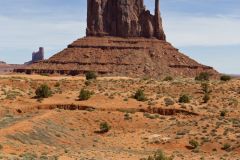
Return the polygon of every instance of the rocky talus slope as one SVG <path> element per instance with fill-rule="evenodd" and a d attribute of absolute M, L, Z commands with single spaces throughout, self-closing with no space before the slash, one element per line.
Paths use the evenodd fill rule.
<path fill-rule="evenodd" d="M 209 72 L 213 74 L 218 74 L 212 67 L 202 65 L 193 60 L 181 53 L 168 42 L 155 39 L 139 38 L 134 38 L 104 37 L 85 37 L 74 42 L 65 49 L 47 60 L 39 62 L 21 69 L 16 69 L 17 72 L 36 73 L 46 73 L 51 74 L 55 73 L 72 75 L 83 74 L 88 71 L 96 71 L 99 75 L 112 76 L 120 76 L 141 77 L 145 76 L 158 77 L 170 75 L 173 76 L 194 76 L 202 72 Z"/>

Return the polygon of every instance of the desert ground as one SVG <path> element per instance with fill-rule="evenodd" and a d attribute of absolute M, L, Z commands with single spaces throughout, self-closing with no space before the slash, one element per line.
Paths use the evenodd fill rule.
<path fill-rule="evenodd" d="M 208 103 L 203 103 L 203 94 L 202 82 L 189 78 L 175 78 L 171 81 L 120 77 L 103 77 L 88 81 L 83 77 L 73 77 L 38 75 L 31 75 L 12 74 L 8 75 L 0 75 L 0 158 L 13 160 L 17 159 L 64 160 L 136 160 L 147 158 L 159 149 L 175 160 L 203 159 L 220 160 L 240 160 L 240 79 L 235 79 L 225 82 L 218 80 L 211 80 L 207 82 L 209 87 L 209 99 Z M 35 99 L 35 91 L 41 84 L 46 84 L 51 88 L 52 96 L 44 99 Z M 89 100 L 82 101 L 78 99 L 79 93 L 82 88 L 94 92 Z M 132 97 L 138 89 L 144 90 L 147 101 L 138 101 Z M 99 127 L 105 121 L 110 127 L 107 133 L 99 133 Z M 190 97 L 190 103 L 179 103 L 179 97 L 184 94 Z M 192 140 L 198 143 L 195 149 L 188 142 Z"/>

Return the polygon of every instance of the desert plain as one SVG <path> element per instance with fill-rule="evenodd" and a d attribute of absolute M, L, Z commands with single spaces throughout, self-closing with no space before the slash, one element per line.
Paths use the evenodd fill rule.
<path fill-rule="evenodd" d="M 188 159 L 236 160 L 240 158 L 240 80 L 236 78 L 229 81 L 221 81 L 217 79 L 206 82 L 197 81 L 193 78 L 173 78 L 173 80 L 157 80 L 146 78 L 108 77 L 100 77 L 95 80 L 86 80 L 84 76 L 73 77 L 41 75 L 8 74 L 0 76 L 0 159 L 22 159 L 26 160 L 30 159 L 53 160 L 57 159 L 64 160 L 135 160 L 146 159 L 160 149 L 167 156 L 175 160 Z M 52 96 L 42 99 L 35 98 L 35 90 L 44 83 L 51 88 Z M 88 100 L 80 101 L 78 97 L 80 92 L 83 88 L 92 92 L 91 96 Z M 139 88 L 145 93 L 146 101 L 137 101 L 133 96 Z M 204 94 L 203 83 L 207 83 L 209 94 L 208 101 L 204 104 L 203 99 Z M 109 130 L 103 134 L 98 131 L 102 122 L 108 124 Z M 182 95 L 188 95 L 190 102 L 180 103 L 178 98 Z M 191 145 L 190 141 L 197 143 L 195 147 Z"/>

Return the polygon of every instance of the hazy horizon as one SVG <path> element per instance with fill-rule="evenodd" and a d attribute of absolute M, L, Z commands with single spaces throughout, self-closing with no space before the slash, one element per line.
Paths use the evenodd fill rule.
<path fill-rule="evenodd" d="M 221 73 L 240 74 L 240 68 L 238 60 L 240 56 L 238 52 L 240 49 L 240 30 L 240 11 L 238 8 L 240 1 L 234 0 L 161 0 L 161 9 L 164 27 L 167 36 L 167 40 L 182 52 L 201 63 L 212 66 Z M 77 39 L 85 36 L 86 20 L 86 0 L 82 1 L 74 0 L 20 0 L 2 0 L 0 3 L 0 23 L 5 25 L 0 26 L 1 33 L 0 38 L 0 59 L 9 63 L 15 63 L 20 64 L 30 60 L 32 51 L 37 51 L 40 46 L 45 47 L 45 59 L 51 56 L 67 47 L 67 45 Z M 154 0 L 145 0 L 147 8 L 153 11 L 154 7 Z"/>

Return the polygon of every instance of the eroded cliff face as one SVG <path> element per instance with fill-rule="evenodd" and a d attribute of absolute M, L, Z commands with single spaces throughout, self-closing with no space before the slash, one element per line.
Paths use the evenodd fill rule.
<path fill-rule="evenodd" d="M 130 37 L 144 37 L 149 38 L 154 37 L 161 40 L 166 40 L 166 38 L 163 30 L 159 7 L 159 0 L 155 1 L 156 8 L 155 9 L 155 15 L 151 15 L 149 11 L 145 9 L 144 2 L 143 0 L 88 0 L 88 6 L 87 29 L 87 36 L 107 36 Z"/>

